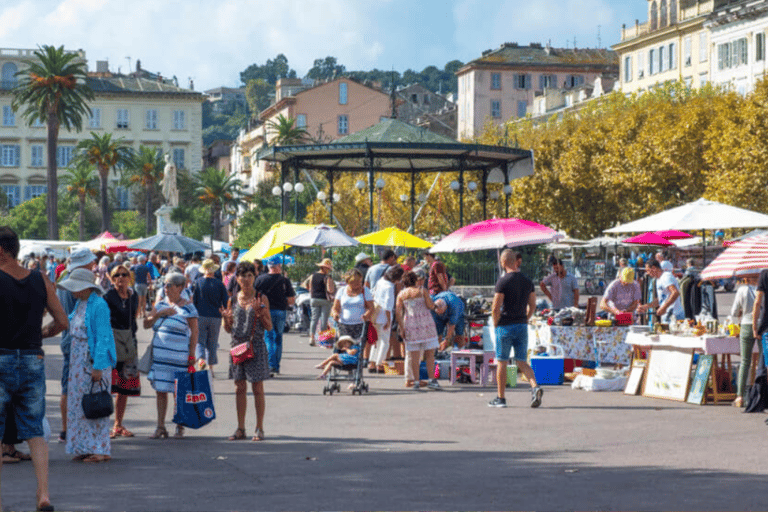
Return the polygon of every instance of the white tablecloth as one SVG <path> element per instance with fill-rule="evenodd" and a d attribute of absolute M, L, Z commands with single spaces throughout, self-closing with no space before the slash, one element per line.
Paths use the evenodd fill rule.
<path fill-rule="evenodd" d="M 665 346 L 670 347 L 688 349 L 694 349 L 705 354 L 740 354 L 740 341 L 738 337 L 708 335 L 696 337 L 692 336 L 681 336 L 669 334 L 654 334 L 650 335 L 646 334 L 629 332 L 626 337 L 626 343 L 634 346 L 649 347 Z M 758 353 L 758 344 L 754 343 L 753 353 Z"/>

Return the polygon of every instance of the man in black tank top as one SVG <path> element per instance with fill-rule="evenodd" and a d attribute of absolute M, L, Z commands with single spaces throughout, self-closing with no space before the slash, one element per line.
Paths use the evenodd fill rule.
<path fill-rule="evenodd" d="M 42 339 L 56 335 L 68 327 L 68 320 L 57 297 L 52 283 L 40 272 L 26 270 L 18 264 L 19 240 L 17 235 L 10 227 L 4 226 L 0 228 L 0 323 L 5 331 L 0 338 L 0 389 L 0 437 L 4 432 L 7 421 L 15 421 L 19 439 L 26 440 L 29 446 L 38 481 L 36 510 L 53 510 L 48 493 L 48 448 L 43 436 L 43 420 L 45 413 L 45 378 Z M 6 418 L 7 405 L 11 401 L 18 406 L 14 408 L 14 418 Z M 43 313 L 47 310 L 54 319 L 41 329 Z"/>

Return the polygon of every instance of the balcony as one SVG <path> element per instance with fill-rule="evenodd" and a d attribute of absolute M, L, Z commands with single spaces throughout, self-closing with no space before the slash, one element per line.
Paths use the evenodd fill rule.
<path fill-rule="evenodd" d="M 649 33 L 650 31 L 649 29 L 650 27 L 648 22 L 641 24 L 637 23 L 633 26 L 629 27 L 622 27 L 621 41 L 624 41 L 636 38 Z"/>

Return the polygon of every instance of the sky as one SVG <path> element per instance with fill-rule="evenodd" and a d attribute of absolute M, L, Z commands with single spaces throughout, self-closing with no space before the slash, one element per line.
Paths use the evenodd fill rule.
<path fill-rule="evenodd" d="M 634 20 L 647 21 L 647 0 L 185 0 L 1 0 L 0 5 L 0 48 L 34 48 L 46 44 L 85 50 L 91 71 L 97 60 L 108 60 L 111 72 L 128 72 L 140 58 L 142 68 L 170 77 L 178 77 L 180 85 L 187 86 L 191 77 L 196 90 L 240 86 L 239 73 L 252 63 L 262 64 L 282 52 L 291 66 L 302 77 L 311 67 L 315 59 L 333 56 L 349 70 L 421 70 L 430 65 L 441 68 L 452 59 L 467 62 L 481 56 L 482 51 L 499 47 L 505 41 L 525 45 L 534 42 L 560 47 L 605 47 L 619 42 L 621 24 L 634 25 Z"/>

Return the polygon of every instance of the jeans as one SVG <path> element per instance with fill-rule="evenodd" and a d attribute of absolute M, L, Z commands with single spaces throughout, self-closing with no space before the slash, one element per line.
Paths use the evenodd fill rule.
<path fill-rule="evenodd" d="M 756 341 L 752 334 L 752 324 L 742 324 L 740 327 L 740 353 L 741 359 L 738 376 L 737 387 L 737 396 L 744 398 L 746 383 L 750 369 L 752 360 L 752 353 L 755 341 Z"/>
<path fill-rule="evenodd" d="M 214 365 L 218 364 L 217 350 L 218 348 L 218 341 L 221 324 L 221 318 L 217 317 L 210 317 L 200 316 L 198 319 L 198 339 L 195 351 L 195 355 L 198 360 L 202 359 L 206 360 L 209 365 Z"/>
<path fill-rule="evenodd" d="M 286 310 L 280 310 L 270 309 L 273 330 L 265 332 L 265 341 L 268 349 L 269 357 L 269 363 L 270 369 L 279 372 L 282 353 L 282 347 L 283 335 L 286 318 Z"/>
<path fill-rule="evenodd" d="M 310 300 L 311 314 L 310 329 L 309 327 L 310 340 L 316 341 L 318 326 L 320 332 L 328 328 L 328 320 L 332 306 L 332 302 L 328 300 L 312 298 Z"/>
<path fill-rule="evenodd" d="M 23 440 L 44 436 L 43 421 L 45 413 L 45 400 L 46 386 L 44 366 L 44 357 L 42 349 L 30 350 L 16 350 L 0 349 L 0 366 L 3 370 L 0 374 L 0 412 L 0 438 L 4 432 L 6 420 L 7 403 L 14 402 L 14 417 L 18 433 L 18 439 Z"/>

